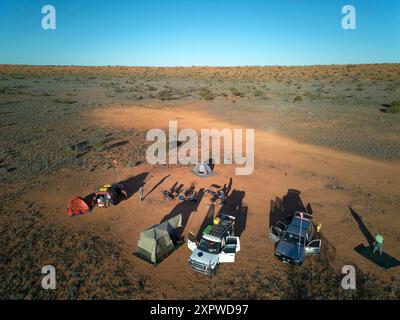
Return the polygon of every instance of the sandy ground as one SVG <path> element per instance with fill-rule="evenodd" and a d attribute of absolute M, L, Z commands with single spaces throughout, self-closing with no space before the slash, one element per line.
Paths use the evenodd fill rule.
<path fill-rule="evenodd" d="M 124 68 L 0 66 L 0 195 L 3 200 L 0 204 L 0 297 L 5 298 L 30 299 L 92 299 L 105 298 L 138 299 L 161 298 L 184 299 L 221 298 L 246 299 L 379 299 L 400 297 L 400 272 L 398 266 L 385 270 L 357 253 L 354 248 L 361 244 L 367 245 L 370 237 L 379 232 L 385 237 L 384 252 L 395 258 L 400 259 L 400 220 L 398 216 L 400 205 L 400 115 L 386 112 L 389 104 L 400 99 L 400 64 L 381 65 L 229 68 Z M 212 280 L 189 269 L 187 262 L 190 252 L 184 244 L 156 268 L 133 255 L 140 232 L 170 216 L 183 213 L 187 231 L 206 204 L 204 199 L 197 206 L 183 205 L 176 200 L 164 200 L 160 191 L 182 184 L 184 189 L 195 183 L 196 191 L 217 184 L 223 186 L 231 180 L 232 186 L 226 209 L 232 211 L 240 204 L 248 206 L 247 215 L 240 217 L 242 249 L 234 264 L 221 266 L 219 276 Z M 235 176 L 235 165 L 216 165 L 216 176 L 199 179 L 185 166 L 150 166 L 145 162 L 146 131 L 151 128 L 167 128 L 169 120 L 177 120 L 180 128 L 255 128 L 255 170 L 251 176 Z M 273 256 L 274 246 L 268 239 L 268 229 L 281 213 L 282 208 L 289 211 L 304 206 L 312 209 L 315 223 L 322 223 L 323 253 L 321 257 L 309 257 L 303 267 L 293 268 L 282 264 Z M 130 198 L 107 210 L 97 208 L 90 214 L 73 218 L 66 216 L 66 203 L 74 195 L 87 196 L 103 183 L 124 181 L 130 188 Z M 359 289 L 351 294 L 340 289 L 341 269 L 344 264 L 354 264 L 357 269 Z M 46 264 L 56 265 L 59 290 L 46 292 L 40 288 L 41 267 Z M 142 184 L 148 194 L 143 202 L 139 201 L 138 189 Z M 113 159 L 118 159 L 118 176 L 112 165 Z M 293 196 L 289 189 L 300 190 L 300 197 Z"/>
<path fill-rule="evenodd" d="M 339 273 L 343 264 L 354 264 L 363 271 L 370 272 L 387 281 L 400 276 L 399 267 L 385 271 L 360 255 L 352 249 L 361 243 L 368 245 L 367 240 L 352 217 L 349 209 L 350 205 L 360 215 L 372 234 L 379 231 L 385 236 L 384 250 L 394 257 L 400 257 L 400 221 L 395 207 L 377 198 L 379 211 L 371 211 L 367 201 L 355 201 L 352 189 L 355 185 L 366 194 L 392 194 L 396 198 L 400 189 L 400 167 L 397 163 L 372 160 L 324 148 L 302 144 L 273 134 L 257 130 L 255 140 L 255 170 L 251 176 L 237 176 L 234 171 L 235 165 L 217 165 L 215 170 L 217 175 L 206 179 L 198 177 L 192 173 L 189 167 L 153 167 L 145 163 L 129 170 L 123 168 L 119 174 L 120 181 L 136 176 L 143 178 L 145 189 L 146 199 L 141 203 L 137 193 L 117 206 L 106 210 L 97 208 L 90 214 L 72 219 L 65 215 L 59 215 L 71 194 L 87 195 L 93 191 L 93 186 L 116 180 L 115 172 L 109 171 L 103 176 L 74 173 L 64 170 L 36 191 L 34 196 L 53 209 L 54 217 L 62 223 L 76 225 L 89 225 L 97 224 L 110 229 L 113 234 L 125 243 L 127 252 L 133 254 L 140 231 L 160 222 L 171 212 L 189 215 L 188 229 L 190 225 L 190 216 L 202 208 L 190 207 L 179 208 L 178 200 L 164 200 L 161 191 L 172 187 L 173 183 L 183 184 L 185 188 L 195 183 L 196 189 L 209 188 L 212 184 L 225 185 L 232 178 L 232 194 L 243 194 L 240 198 L 227 200 L 232 209 L 238 201 L 246 204 L 249 210 L 241 240 L 242 247 L 235 264 L 222 266 L 221 270 L 237 277 L 240 271 L 261 268 L 281 267 L 281 263 L 273 257 L 274 245 L 268 241 L 271 202 L 287 194 L 288 189 L 298 189 L 303 203 L 311 205 L 316 223 L 322 223 L 324 236 L 334 250 L 334 266 Z M 232 128 L 241 125 L 223 122 L 194 110 L 190 105 L 180 109 L 178 118 L 174 110 L 154 107 L 108 107 L 108 113 L 93 111 L 86 115 L 90 120 L 102 125 L 123 128 L 147 129 L 167 126 L 168 120 L 177 120 L 180 128 Z M 190 270 L 186 262 L 190 253 L 185 244 L 155 268 L 135 256 L 130 257 L 138 270 L 152 279 L 159 287 L 164 297 L 181 299 L 188 296 L 188 287 L 196 288 L 196 282 L 208 281 Z M 343 187 L 338 189 L 326 187 L 331 176 Z M 198 207 L 206 206 L 203 200 Z M 79 181 L 86 181 L 83 186 Z"/>

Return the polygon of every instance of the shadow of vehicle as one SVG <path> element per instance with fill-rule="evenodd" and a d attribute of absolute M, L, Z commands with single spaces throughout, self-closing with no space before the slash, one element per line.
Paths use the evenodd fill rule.
<path fill-rule="evenodd" d="M 228 214 L 235 217 L 236 219 L 234 230 L 235 230 L 235 235 L 240 237 L 244 231 L 246 227 L 247 221 L 248 208 L 243 202 L 245 195 L 245 191 L 236 190 L 234 189 L 229 195 L 228 193 L 225 203 L 221 208 L 219 212 Z"/>
<path fill-rule="evenodd" d="M 126 199 L 128 199 L 136 193 L 140 188 L 141 187 L 145 185 L 145 180 L 149 173 L 145 172 L 140 174 L 133 177 L 131 177 L 123 181 L 119 182 L 119 183 L 124 185 L 127 192 L 127 196 Z"/>
<path fill-rule="evenodd" d="M 145 172 L 135 176 L 119 182 L 114 185 L 116 185 L 120 184 L 123 185 L 126 192 L 126 198 L 121 192 L 117 192 L 116 195 L 117 196 L 115 200 L 114 201 L 114 205 L 118 205 L 120 202 L 128 199 L 134 195 L 139 189 L 140 187 L 144 186 L 145 182 L 144 182 L 149 173 Z M 96 193 L 92 193 L 84 197 L 84 201 L 89 205 L 90 209 L 93 209 L 93 202 L 95 194 Z"/>
<path fill-rule="evenodd" d="M 287 224 L 296 211 L 306 212 L 312 214 L 313 211 L 309 202 L 305 208 L 300 196 L 301 191 L 294 189 L 288 189 L 287 193 L 282 199 L 278 197 L 270 200 L 269 225 L 269 227 L 274 226 L 279 220 Z"/>

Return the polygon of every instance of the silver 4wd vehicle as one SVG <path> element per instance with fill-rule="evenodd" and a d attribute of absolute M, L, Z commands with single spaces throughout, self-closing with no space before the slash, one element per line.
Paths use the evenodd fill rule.
<path fill-rule="evenodd" d="M 288 226 L 287 226 L 279 220 L 276 226 L 271 226 L 269 236 L 270 240 L 276 243 L 275 252 L 276 257 L 285 263 L 290 264 L 301 265 L 304 261 L 306 255 L 319 255 L 321 248 L 321 240 L 317 239 L 317 235 L 312 220 L 312 216 L 303 212 L 296 211 Z"/>
<path fill-rule="evenodd" d="M 211 276 L 216 274 L 220 263 L 231 263 L 235 262 L 235 254 L 240 251 L 240 241 L 239 237 L 234 236 L 234 231 L 235 217 L 225 214 L 220 214 L 218 217 L 220 222 L 217 224 L 207 226 L 204 230 L 198 245 L 193 237 L 189 233 L 188 246 L 192 253 L 188 261 L 190 267 L 196 271 Z"/>

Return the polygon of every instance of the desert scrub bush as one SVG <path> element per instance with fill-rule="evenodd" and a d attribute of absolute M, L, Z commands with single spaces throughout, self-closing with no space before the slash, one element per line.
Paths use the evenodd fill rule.
<path fill-rule="evenodd" d="M 242 96 L 242 94 L 239 90 L 234 87 L 231 87 L 229 90 L 231 91 L 232 95 L 238 97 L 238 96 Z"/>
<path fill-rule="evenodd" d="M 11 74 L 11 76 L 10 74 L 11 78 L 18 80 L 20 80 L 25 79 L 25 75 L 21 74 Z"/>
<path fill-rule="evenodd" d="M 79 230 L 66 226 L 61 226 L 54 222 L 47 219 L 42 208 L 33 202 L 25 202 L 7 210 L 7 217 L 14 227 L 2 233 L 1 245 L 3 252 L 8 258 L 1 261 L 0 268 L 0 299 L 76 299 L 103 298 L 108 297 L 112 299 L 140 299 L 146 291 L 150 292 L 152 284 L 145 276 L 137 272 L 127 258 L 122 248 L 122 243 L 111 239 L 107 232 L 99 229 Z M 42 290 L 34 274 L 37 265 L 43 265 L 43 261 L 56 265 L 58 274 L 57 279 L 57 290 Z M 22 249 L 17 251 L 13 249 L 16 245 Z M 26 219 L 19 218 L 23 211 Z M 4 224 L 2 220 L 0 227 L 4 230 Z M 90 280 L 84 275 L 91 274 Z"/>
<path fill-rule="evenodd" d="M 254 92 L 254 96 L 257 97 L 263 97 L 264 95 L 263 91 L 259 90 L 257 90 Z"/>
<path fill-rule="evenodd" d="M 123 91 L 123 87 L 117 86 L 115 88 L 115 92 L 118 93 L 122 93 Z"/>
<path fill-rule="evenodd" d="M 388 109 L 389 112 L 392 113 L 400 113 L 400 100 L 399 100 L 392 102 L 389 108 Z"/>
<path fill-rule="evenodd" d="M 294 98 L 295 103 L 296 102 L 301 101 L 303 100 L 302 96 L 298 95 Z"/>
<path fill-rule="evenodd" d="M 172 93 L 170 89 L 164 89 L 160 91 L 157 94 L 157 98 L 160 100 L 171 100 L 172 98 Z"/>
<path fill-rule="evenodd" d="M 213 93 L 207 88 L 206 87 L 202 87 L 199 92 L 199 96 L 204 100 L 209 101 L 213 100 L 215 97 Z"/>
<path fill-rule="evenodd" d="M 56 103 L 67 104 L 72 104 L 77 102 L 77 101 L 70 99 L 64 98 L 66 99 L 61 98 L 58 98 L 51 100 Z"/>

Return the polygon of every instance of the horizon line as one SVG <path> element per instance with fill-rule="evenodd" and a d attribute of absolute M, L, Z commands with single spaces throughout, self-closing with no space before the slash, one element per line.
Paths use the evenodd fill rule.
<path fill-rule="evenodd" d="M 367 65 L 395 65 L 400 64 L 400 60 L 399 62 L 380 62 L 372 63 L 374 62 L 366 63 L 342 63 L 320 64 L 309 64 L 287 65 L 278 64 L 274 65 L 165 65 L 161 66 L 153 65 L 90 65 L 68 64 L 22 64 L 4 63 L 0 63 L 0 66 L 16 66 L 39 67 L 76 67 L 97 68 L 95 67 L 104 68 L 118 67 L 133 68 L 225 68 L 256 67 L 262 68 L 271 67 L 302 67 L 325 66 L 347 66 L 352 65 L 356 66 Z"/>

